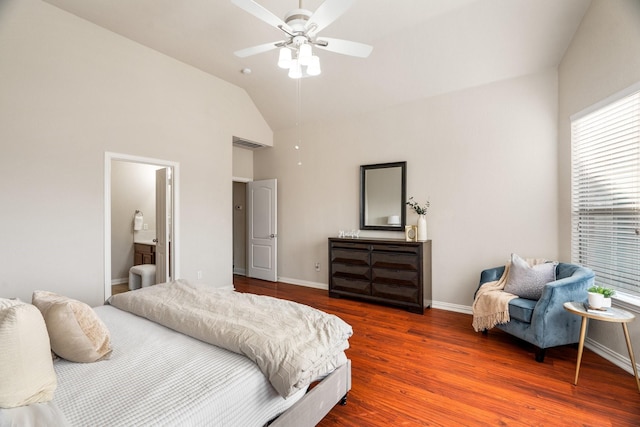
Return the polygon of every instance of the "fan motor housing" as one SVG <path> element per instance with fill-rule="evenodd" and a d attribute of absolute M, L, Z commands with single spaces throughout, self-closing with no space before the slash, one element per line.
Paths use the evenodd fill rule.
<path fill-rule="evenodd" d="M 305 27 L 309 19 L 312 15 L 312 12 L 304 9 L 294 9 L 286 14 L 284 18 L 284 22 L 288 25 L 296 32 L 305 32 Z"/>

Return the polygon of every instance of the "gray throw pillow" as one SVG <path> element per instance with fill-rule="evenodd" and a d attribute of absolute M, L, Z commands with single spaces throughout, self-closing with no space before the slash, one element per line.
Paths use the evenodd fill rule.
<path fill-rule="evenodd" d="M 548 283 L 556 280 L 556 269 L 557 263 L 553 262 L 549 262 L 530 266 L 528 262 L 520 257 L 516 254 L 512 254 L 510 267 L 504 291 L 511 293 L 525 299 L 537 300 L 541 297 L 544 286 Z"/>

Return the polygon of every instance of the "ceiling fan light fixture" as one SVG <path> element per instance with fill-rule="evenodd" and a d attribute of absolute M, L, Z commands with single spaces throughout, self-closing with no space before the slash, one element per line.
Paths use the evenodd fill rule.
<path fill-rule="evenodd" d="M 302 77 L 302 71 L 301 66 L 298 60 L 294 58 L 291 62 L 291 67 L 290 65 L 288 76 L 293 79 L 298 79 Z"/>
<path fill-rule="evenodd" d="M 231 0 L 235 5 L 269 25 L 282 31 L 285 35 L 284 40 L 267 43 L 233 52 L 237 56 L 241 58 L 280 48 L 277 66 L 283 69 L 288 69 L 289 77 L 297 79 L 303 77 L 320 75 L 321 71 L 318 57 L 313 54 L 312 44 L 324 50 L 346 55 L 363 58 L 368 57 L 373 48 L 366 44 L 345 40 L 324 37 L 318 38 L 318 33 L 331 24 L 351 6 L 354 0 L 323 0 L 314 12 L 302 8 L 302 0 L 299 0 L 299 8 L 293 10 L 286 14 L 283 20 L 262 6 L 255 0 Z"/>
<path fill-rule="evenodd" d="M 313 55 L 310 60 L 310 62 L 306 70 L 307 74 L 311 76 L 316 76 L 321 74 L 321 70 L 319 57 L 315 55 Z"/>
<path fill-rule="evenodd" d="M 312 48 L 310 44 L 305 43 L 299 46 L 298 59 L 300 65 L 307 66 L 310 64 L 312 56 Z"/>
<path fill-rule="evenodd" d="M 282 47 L 279 52 L 278 66 L 283 69 L 287 69 L 291 67 L 292 58 L 292 54 L 290 49 L 286 47 Z"/>

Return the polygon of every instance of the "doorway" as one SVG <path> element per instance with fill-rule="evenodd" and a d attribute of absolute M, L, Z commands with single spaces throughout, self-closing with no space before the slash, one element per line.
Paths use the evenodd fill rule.
<path fill-rule="evenodd" d="M 277 217 L 277 179 L 267 179 L 263 180 L 252 181 L 247 184 L 246 194 L 247 214 L 247 277 L 256 278 L 273 282 L 277 281 L 278 250 Z"/>
<path fill-rule="evenodd" d="M 171 278 L 178 278 L 180 270 L 178 217 L 179 211 L 179 164 L 175 162 L 108 152 L 105 155 L 105 208 L 104 239 L 105 243 L 104 282 L 104 296 L 105 300 L 112 295 L 112 285 L 122 281 L 123 276 L 129 278 L 125 267 L 118 267 L 123 262 L 121 257 L 133 259 L 133 241 L 132 232 L 146 235 L 155 234 L 156 225 L 160 225 L 159 229 L 167 228 L 163 234 L 169 237 L 166 253 Z M 166 219 L 160 211 L 157 215 L 162 224 L 156 224 L 156 196 L 155 189 L 146 196 L 137 195 L 131 206 L 145 206 L 148 221 L 142 221 L 143 225 L 135 232 L 134 214 L 136 210 L 144 215 L 144 210 L 139 208 L 131 209 L 130 214 L 124 213 L 124 231 L 127 235 L 124 239 L 124 244 L 114 240 L 112 231 L 118 231 L 114 227 L 122 227 L 123 218 L 115 218 L 123 214 L 113 213 L 114 206 L 114 193 L 117 189 L 113 179 L 124 164 L 131 170 L 140 171 L 148 170 L 150 174 L 148 179 L 153 181 L 154 188 L 156 188 L 156 170 L 167 170 L 171 179 L 164 184 L 168 192 L 166 197 L 172 202 L 158 210 L 166 213 Z M 124 185 L 134 187 L 148 175 L 145 173 L 129 179 Z M 144 197 L 153 200 L 153 205 L 148 199 L 145 203 Z M 113 269 L 116 262 L 116 275 Z M 114 256 L 112 249 L 117 249 Z M 122 249 L 117 245 L 123 245 Z"/>
<path fill-rule="evenodd" d="M 255 181 L 251 180 L 238 180 L 234 177 L 233 186 L 233 239 L 233 274 L 242 275 L 269 281 L 277 282 L 277 179 Z"/>
<path fill-rule="evenodd" d="M 233 212 L 232 216 L 233 228 L 233 252 L 232 250 L 233 257 L 232 261 L 233 265 L 233 274 L 246 276 L 246 181 L 233 181 L 233 187 L 232 191 L 233 195 Z"/>

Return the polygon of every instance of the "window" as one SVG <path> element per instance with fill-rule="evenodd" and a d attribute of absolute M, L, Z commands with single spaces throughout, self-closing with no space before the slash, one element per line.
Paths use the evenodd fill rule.
<path fill-rule="evenodd" d="M 603 101 L 572 117 L 572 261 L 592 269 L 596 275 L 596 284 L 613 288 L 640 297 L 640 83 L 630 88 Z"/>

